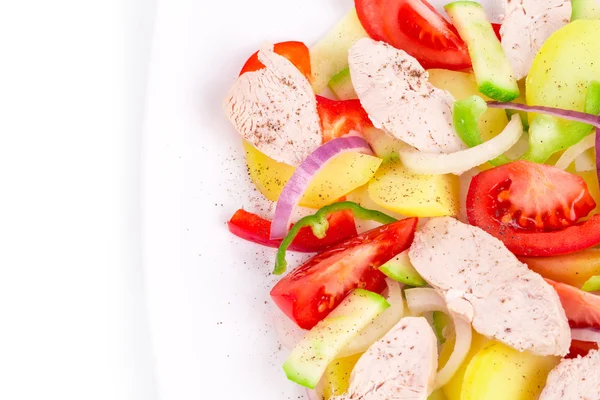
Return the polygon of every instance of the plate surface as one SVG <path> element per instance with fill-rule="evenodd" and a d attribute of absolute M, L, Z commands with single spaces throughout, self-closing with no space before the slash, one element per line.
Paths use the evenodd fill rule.
<path fill-rule="evenodd" d="M 301 40 L 311 45 L 353 6 L 352 0 L 304 0 L 300 2 L 273 0 L 210 2 L 202 0 L 159 0 L 149 85 L 144 146 L 143 189 L 144 267 L 157 379 L 161 400 L 239 399 L 283 400 L 304 398 L 304 391 L 286 380 L 281 365 L 287 353 L 280 344 L 271 325 L 273 309 L 267 294 L 275 281 L 270 275 L 274 253 L 237 240 L 228 233 L 225 223 L 237 208 L 260 209 L 266 205 L 248 181 L 239 137 L 224 117 L 221 106 L 222 100 L 247 57 L 265 41 Z"/>

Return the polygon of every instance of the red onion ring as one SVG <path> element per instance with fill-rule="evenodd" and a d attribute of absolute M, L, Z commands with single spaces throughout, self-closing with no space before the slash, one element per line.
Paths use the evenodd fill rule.
<path fill-rule="evenodd" d="M 290 221 L 294 208 L 299 202 L 314 177 L 331 159 L 344 152 L 355 151 L 372 154 L 372 150 L 366 140 L 359 136 L 352 135 L 352 134 L 343 137 L 334 139 L 322 145 L 306 158 L 296 170 L 284 187 L 277 202 L 276 207 L 275 214 L 272 222 L 270 234 L 270 239 L 281 239 L 285 237 L 288 231 L 290 225 Z"/>
<path fill-rule="evenodd" d="M 580 122 L 592 125 L 597 128 L 600 128 L 600 118 L 592 114 L 581 112 L 550 107 L 540 106 L 531 106 L 524 104 L 508 102 L 496 102 L 492 101 L 487 103 L 488 107 L 492 108 L 509 109 L 528 112 L 535 112 L 557 117 L 573 121 Z"/>

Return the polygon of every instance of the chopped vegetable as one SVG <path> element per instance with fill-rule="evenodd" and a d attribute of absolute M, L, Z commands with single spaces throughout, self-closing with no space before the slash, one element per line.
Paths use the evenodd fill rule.
<path fill-rule="evenodd" d="M 293 210 L 307 190 L 312 181 L 319 171 L 323 169 L 326 164 L 335 157 L 346 152 L 355 152 L 372 153 L 368 144 L 363 138 L 356 136 L 347 136 L 334 139 L 324 144 L 307 157 L 296 170 L 283 189 L 277 203 L 274 217 L 271 228 L 271 239 L 279 239 L 285 237 L 287 233 L 291 217 Z"/>
<path fill-rule="evenodd" d="M 511 101 L 519 96 L 519 89 L 512 66 L 507 58 L 491 24 L 488 20 L 481 4 L 470 1 L 455 1 L 445 6 L 446 11 L 461 37 L 467 44 L 480 92 L 494 99 L 502 101 Z"/>
<path fill-rule="evenodd" d="M 304 207 L 318 208 L 336 201 L 355 189 L 367 183 L 377 171 L 382 160 L 376 157 L 356 152 L 350 152 L 341 154 L 330 161 L 315 177 L 310 184 L 299 204 Z M 246 160 L 250 177 L 256 187 L 268 200 L 277 201 L 285 185 L 294 173 L 295 168 L 289 165 L 275 161 L 262 153 L 249 143 L 244 141 L 244 147 L 246 154 Z"/>
<path fill-rule="evenodd" d="M 598 343 L 580 341 L 576 340 L 572 340 L 572 341 L 569 353 L 565 358 L 569 359 L 571 358 L 584 357 L 592 350 L 598 350 Z"/>
<path fill-rule="evenodd" d="M 600 19 L 600 3 L 596 0 L 571 0 L 572 9 L 571 22 L 579 19 Z"/>
<path fill-rule="evenodd" d="M 293 350 L 284 363 L 283 368 L 289 379 L 303 386 L 314 389 L 324 373 L 327 367 L 336 357 L 337 353 L 371 321 L 384 311 L 389 305 L 384 298 L 375 293 L 360 289 L 356 289 L 325 319 L 308 332 L 305 337 Z"/>
<path fill-rule="evenodd" d="M 527 101 L 528 105 L 544 106 L 581 112 L 585 110 L 586 97 L 592 81 L 597 80 L 600 75 L 600 64 L 597 56 L 600 52 L 600 43 L 597 39 L 597 34 L 600 30 L 600 20 L 579 20 L 565 26 L 554 33 L 544 44 L 535 58 L 526 81 Z M 568 121 L 565 115 L 538 115 L 530 115 L 530 148 L 524 157 L 529 161 L 544 162 L 554 153 L 565 149 L 578 142 L 590 132 L 589 125 Z M 600 110 L 596 110 L 590 118 L 595 121 Z"/>
<path fill-rule="evenodd" d="M 471 63 L 466 45 L 458 35 L 454 27 L 425 0 L 355 0 L 355 6 L 360 20 L 365 29 L 373 39 L 386 42 L 397 48 L 405 51 L 417 59 L 424 68 L 445 68 L 455 70 L 461 70 L 470 67 Z"/>
<path fill-rule="evenodd" d="M 330 214 L 327 217 L 329 228 L 325 237 L 321 238 L 317 238 L 309 227 L 302 228 L 289 247 L 289 250 L 301 252 L 318 252 L 332 245 L 356 235 L 357 232 L 352 213 L 345 211 L 339 212 Z M 243 239 L 265 246 L 278 248 L 281 244 L 281 240 L 273 240 L 269 238 L 271 222 L 255 214 L 239 209 L 232 217 L 228 224 L 230 232 Z"/>
<path fill-rule="evenodd" d="M 571 328 L 587 328 L 600 329 L 600 296 L 592 294 L 566 284 L 546 279 L 546 281 L 554 287 L 560 299 Z"/>
<path fill-rule="evenodd" d="M 516 144 L 523 133 L 523 127 L 519 116 L 514 115 L 511 120 L 502 133 L 487 142 L 477 145 L 476 147 L 447 154 L 428 153 L 422 152 L 410 147 L 406 147 L 398 152 L 402 163 L 411 171 L 420 174 L 446 174 L 450 173 L 459 175 L 473 168 L 483 164 L 500 156 L 511 148 Z"/>
<path fill-rule="evenodd" d="M 408 251 L 403 251 L 392 259 L 380 267 L 380 271 L 393 280 L 412 287 L 416 287 L 425 286 L 427 283 L 418 273 L 412 265 L 408 256 Z"/>
<path fill-rule="evenodd" d="M 345 68 L 332 77 L 329 82 L 328 86 L 338 99 L 343 100 L 357 99 L 358 97 L 353 86 L 352 82 L 349 68 Z"/>
<path fill-rule="evenodd" d="M 329 314 L 351 291 L 358 287 L 382 294 L 387 285 L 385 275 L 378 270 L 381 265 L 400 252 L 406 250 L 412 242 L 418 221 L 414 218 L 410 218 L 376 228 L 331 247 L 310 259 L 281 279 L 271 290 L 270 295 L 277 306 L 302 329 L 310 329 Z"/>
<path fill-rule="evenodd" d="M 574 253 L 565 255 L 549 257 L 520 257 L 521 261 L 527 264 L 529 268 L 546 278 L 580 288 L 592 277 L 600 274 L 600 249 L 594 248 L 590 248 Z"/>
<path fill-rule="evenodd" d="M 335 396 L 339 396 L 348 391 L 351 372 L 358 360 L 362 354 L 356 354 L 351 356 L 337 358 L 328 365 L 322 378 L 323 396 L 326 399 L 330 399 Z"/>
<path fill-rule="evenodd" d="M 412 173 L 402 164 L 396 162 L 382 165 L 368 185 L 368 195 L 379 206 L 402 215 L 424 217 L 457 215 L 459 210 L 459 184 L 458 177 L 451 175 L 420 175 Z"/>
<path fill-rule="evenodd" d="M 558 168 L 565 170 L 583 153 L 589 149 L 594 147 L 596 139 L 595 135 L 589 135 L 582 140 L 578 143 L 568 148 L 561 156 L 555 165 Z"/>
<path fill-rule="evenodd" d="M 439 342 L 443 345 L 446 341 L 446 336 L 445 331 L 448 326 L 452 324 L 452 320 L 448 316 L 447 314 L 438 311 L 434 311 L 432 316 L 433 326 L 435 332 Z"/>
<path fill-rule="evenodd" d="M 455 102 L 453 109 L 453 125 L 457 134 L 466 145 L 471 148 L 480 145 L 484 143 L 479 129 L 479 121 L 488 108 L 485 101 L 480 96 L 471 96 L 469 98 Z M 511 161 L 508 157 L 501 155 L 489 161 L 490 164 L 497 166 L 505 164 Z"/>
<path fill-rule="evenodd" d="M 320 117 L 323 134 L 323 142 L 327 142 L 333 139 L 341 137 L 346 135 L 353 131 L 361 133 L 366 129 L 374 127 L 372 123 L 361 105 L 359 100 L 333 100 L 317 95 L 317 109 Z"/>
<path fill-rule="evenodd" d="M 600 291 L 600 275 L 597 275 L 590 277 L 584 284 L 581 288 L 584 291 L 589 292 Z"/>
<path fill-rule="evenodd" d="M 378 211 L 366 209 L 355 203 L 346 201 L 347 202 L 338 202 L 322 208 L 313 215 L 304 217 L 297 222 L 289 231 L 281 243 L 278 250 L 274 274 L 282 274 L 285 270 L 287 266 L 285 259 L 286 252 L 304 227 L 310 227 L 315 237 L 323 240 L 328 234 L 328 230 L 330 226 L 328 217 L 335 213 L 349 211 L 356 217 L 365 220 L 371 220 L 386 224 L 396 222 L 396 219 Z"/>
<path fill-rule="evenodd" d="M 600 243 L 600 216 L 594 216 L 584 223 L 577 225 L 579 219 L 587 215 L 596 205 L 581 177 L 566 172 L 554 167 L 522 161 L 516 161 L 478 174 L 472 180 L 467 197 L 467 214 L 470 223 L 481 228 L 502 241 L 510 251 L 517 255 L 534 256 L 548 256 L 572 253 Z"/>
<path fill-rule="evenodd" d="M 573 340 L 600 343 L 600 331 L 594 329 L 588 328 L 573 328 L 571 331 L 571 336 Z"/>
<path fill-rule="evenodd" d="M 352 9 L 331 30 L 324 35 L 315 46 L 310 49 L 310 58 L 312 66 L 313 79 L 312 84 L 315 93 L 320 94 L 327 86 L 329 81 L 334 74 L 348 67 L 348 51 L 350 47 L 360 39 L 368 36 L 361 24 L 357 16 L 356 10 Z"/>
<path fill-rule="evenodd" d="M 560 361 L 560 357 L 538 356 L 526 351 L 520 352 L 501 343 L 496 342 L 481 350 L 472 358 L 465 372 L 460 399 L 465 400 L 524 400 L 537 399 L 539 395 L 545 386 L 548 374 Z"/>
<path fill-rule="evenodd" d="M 311 63 L 309 50 L 304 43 L 295 41 L 287 41 L 289 42 L 276 43 L 273 48 L 273 52 L 286 58 L 295 65 L 302 74 L 310 81 L 312 77 L 311 70 Z M 266 67 L 258 60 L 258 50 L 249 58 L 241 70 L 240 75 L 245 73 L 259 70 Z"/>

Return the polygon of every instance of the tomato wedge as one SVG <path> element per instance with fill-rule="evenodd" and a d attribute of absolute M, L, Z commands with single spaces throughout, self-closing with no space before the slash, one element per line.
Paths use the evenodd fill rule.
<path fill-rule="evenodd" d="M 589 351 L 598 349 L 598 343 L 592 342 L 588 342 L 573 340 L 571 344 L 569 352 L 564 358 L 576 358 L 580 356 L 585 357 Z"/>
<path fill-rule="evenodd" d="M 311 65 L 309 49 L 304 43 L 296 41 L 288 41 L 275 44 L 274 47 L 274 52 L 286 58 L 296 66 L 300 72 L 304 74 L 310 81 L 311 77 Z M 241 70 L 240 75 L 249 72 L 259 70 L 266 67 L 258 59 L 258 50 L 249 58 Z"/>
<path fill-rule="evenodd" d="M 573 328 L 589 328 L 600 329 L 600 296 L 592 294 L 566 284 L 546 279 L 547 282 L 552 285 L 558 294 L 570 325 Z"/>
<path fill-rule="evenodd" d="M 288 249 L 299 252 L 318 252 L 346 239 L 356 236 L 357 232 L 353 216 L 350 211 L 342 211 L 331 214 L 328 218 L 329 226 L 326 236 L 322 239 L 316 238 L 309 227 L 302 228 Z M 270 239 L 270 234 L 271 222 L 255 214 L 254 214 L 241 209 L 236 212 L 228 223 L 230 232 L 243 239 L 266 246 L 277 248 L 281 244 L 281 240 L 274 240 Z"/>
<path fill-rule="evenodd" d="M 364 129 L 373 126 L 373 125 L 358 99 L 348 100 L 333 100 L 317 95 L 317 108 L 321 121 L 324 142 L 330 141 L 331 139 L 338 138 L 347 134 L 352 130 L 362 133 Z"/>
<path fill-rule="evenodd" d="M 596 215 L 582 224 L 577 224 L 579 219 L 586 216 L 595 206 L 595 202 L 589 192 L 585 181 L 580 177 L 550 166 L 523 161 L 517 161 L 479 173 L 472 180 L 467 196 L 467 215 L 470 223 L 481 228 L 504 242 L 508 249 L 518 256 L 551 256 L 576 252 L 600 243 L 600 215 Z"/>
<path fill-rule="evenodd" d="M 385 41 L 395 47 L 403 50 L 417 59 L 424 68 L 443 68 L 455 70 L 461 70 L 471 67 L 471 62 L 467 47 L 453 26 L 447 21 L 426 0 L 355 0 L 355 5 L 359 19 L 367 32 L 373 39 Z"/>
<path fill-rule="evenodd" d="M 386 288 L 385 277 L 378 268 L 399 253 L 407 249 L 412 242 L 417 224 L 418 218 L 409 218 L 390 224 L 384 225 L 345 241 L 328 249 L 295 269 L 278 282 L 270 293 L 273 300 L 281 310 L 301 328 L 310 329 L 329 314 L 345 297 L 349 292 L 356 288 L 361 288 L 379 293 Z"/>

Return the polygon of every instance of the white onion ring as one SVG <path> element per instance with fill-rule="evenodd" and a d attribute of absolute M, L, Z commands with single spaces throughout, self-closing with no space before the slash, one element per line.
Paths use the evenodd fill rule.
<path fill-rule="evenodd" d="M 388 290 L 387 300 L 390 306 L 377 317 L 373 322 L 368 325 L 346 346 L 339 353 L 336 358 L 346 357 L 364 352 L 374 343 L 380 339 L 396 325 L 404 315 L 404 303 L 402 293 L 402 285 L 399 283 L 390 279 L 386 279 Z"/>
<path fill-rule="evenodd" d="M 584 139 L 572 146 L 567 149 L 561 156 L 555 165 L 556 167 L 564 170 L 569 167 L 569 165 L 575 161 L 577 157 L 595 145 L 595 135 L 587 135 Z"/>
<path fill-rule="evenodd" d="M 571 336 L 573 340 L 588 342 L 593 342 L 600 343 L 600 331 L 590 328 L 572 328 L 571 331 Z"/>
<path fill-rule="evenodd" d="M 288 231 L 290 224 L 290 220 L 295 207 L 299 202 L 311 182 L 315 176 L 330 160 L 339 155 L 346 152 L 362 152 L 368 154 L 372 154 L 372 150 L 366 140 L 353 131 L 348 135 L 334 139 L 320 146 L 301 163 L 284 187 L 277 202 L 274 217 L 272 221 L 270 235 L 270 239 L 281 239 L 285 237 Z"/>
<path fill-rule="evenodd" d="M 308 400 L 322 400 L 318 395 L 316 391 L 314 390 L 306 389 L 306 392 Z"/>
<path fill-rule="evenodd" d="M 471 346 L 472 336 L 471 325 L 465 320 L 459 316 L 448 311 L 445 301 L 434 289 L 427 288 L 406 289 L 405 294 L 408 306 L 413 315 L 418 315 L 428 312 L 438 311 L 443 312 L 451 316 L 454 326 L 456 339 L 453 351 L 450 357 L 444 367 L 438 371 L 435 384 L 436 389 L 448 383 L 460 367 L 468 353 Z"/>
<path fill-rule="evenodd" d="M 594 156 L 587 151 L 580 154 L 575 160 L 575 172 L 586 172 L 595 170 L 596 166 L 596 162 Z"/>
<path fill-rule="evenodd" d="M 447 154 L 429 153 L 421 152 L 411 147 L 406 146 L 398 151 L 402 164 L 411 171 L 418 174 L 451 174 L 460 175 L 466 171 L 483 164 L 503 154 L 514 146 L 519 140 L 523 133 L 523 128 L 521 120 L 518 114 L 514 114 L 508 124 L 500 134 L 486 142 L 471 148 Z"/>

